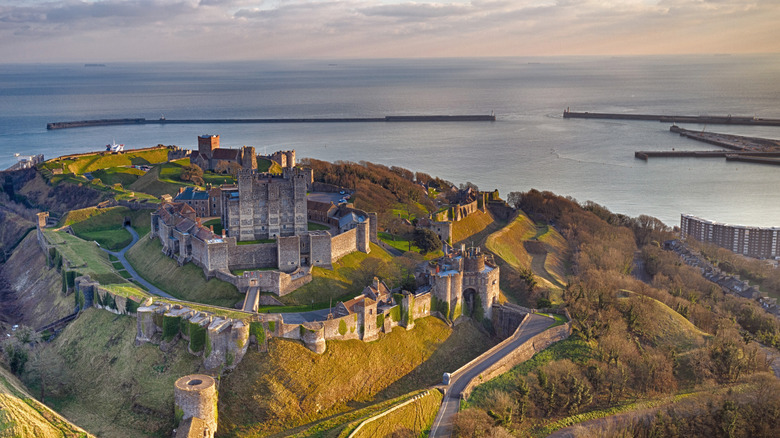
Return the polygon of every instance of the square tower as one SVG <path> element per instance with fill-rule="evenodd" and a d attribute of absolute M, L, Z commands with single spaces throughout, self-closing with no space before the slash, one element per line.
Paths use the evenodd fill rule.
<path fill-rule="evenodd" d="M 201 155 L 205 155 L 211 157 L 213 151 L 219 148 L 219 135 L 212 135 L 206 134 L 198 136 L 198 150 Z"/>

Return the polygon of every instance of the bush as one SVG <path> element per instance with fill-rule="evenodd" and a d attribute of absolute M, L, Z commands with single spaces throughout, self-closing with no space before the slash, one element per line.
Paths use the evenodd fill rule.
<path fill-rule="evenodd" d="M 347 330 L 347 326 L 344 320 L 343 319 L 339 321 L 338 333 L 343 336 L 346 334 Z"/>

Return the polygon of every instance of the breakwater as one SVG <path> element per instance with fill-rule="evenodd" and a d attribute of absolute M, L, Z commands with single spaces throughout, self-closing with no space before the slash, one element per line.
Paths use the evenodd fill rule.
<path fill-rule="evenodd" d="M 767 126 L 780 126 L 780 119 L 776 119 L 742 116 L 716 116 L 704 115 L 694 116 L 672 115 L 638 114 L 601 113 L 587 112 L 574 112 L 566 109 L 563 114 L 563 118 L 604 119 L 635 120 L 646 121 L 656 121 L 670 123 L 718 124 L 744 125 Z"/>
<path fill-rule="evenodd" d="M 119 125 L 182 124 L 273 124 L 296 123 L 370 123 L 387 122 L 391 123 L 408 122 L 489 122 L 496 121 L 495 114 L 489 115 L 424 115 L 390 116 L 370 118 L 280 118 L 244 119 L 167 119 L 163 118 L 157 119 L 133 118 L 88 120 L 47 123 L 47 130 L 87 127 Z"/>

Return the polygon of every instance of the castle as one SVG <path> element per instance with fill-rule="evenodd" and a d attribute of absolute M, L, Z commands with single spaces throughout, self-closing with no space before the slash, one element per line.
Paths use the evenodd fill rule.
<path fill-rule="evenodd" d="M 190 162 L 204 170 L 213 171 L 220 169 L 220 164 L 227 166 L 232 162 L 244 169 L 257 169 L 257 161 L 254 147 L 244 146 L 239 149 L 230 149 L 220 148 L 219 141 L 219 135 L 202 135 L 198 137 L 198 151 L 193 151 L 190 155 Z"/>
<path fill-rule="evenodd" d="M 311 189 L 312 179 L 312 169 L 299 169 L 291 167 L 284 167 L 282 177 L 261 173 L 251 170 L 242 170 L 238 172 L 238 187 L 221 189 L 221 204 L 222 222 L 228 236 L 234 236 L 240 241 L 249 241 L 267 239 L 283 236 L 292 236 L 306 233 L 308 223 L 306 194 Z"/>
<path fill-rule="evenodd" d="M 253 287 L 283 295 L 311 280 L 310 267 L 315 266 L 329 268 L 342 257 L 355 251 L 370 252 L 370 242 L 377 242 L 377 217 L 375 213 L 368 213 L 343 204 L 332 212 L 342 216 L 327 218 L 329 230 L 308 231 L 308 204 L 307 193 L 312 184 L 312 170 L 289 167 L 295 162 L 293 153 L 281 175 L 264 174 L 248 168 L 239 171 L 238 185 L 213 188 L 208 191 L 208 212 L 221 212 L 223 228 L 221 235 L 214 233 L 213 228 L 204 226 L 196 208 L 206 209 L 190 202 L 164 203 L 151 214 L 151 238 L 159 238 L 165 254 L 176 259 L 179 264 L 191 262 L 202 268 L 207 277 L 215 277 L 233 284 L 243 291 Z M 279 270 L 260 274 L 253 270 L 272 268 Z M 344 222 L 344 226 L 333 226 L 330 221 Z M 246 271 L 239 276 L 230 271 Z"/>
<path fill-rule="evenodd" d="M 439 259 L 426 263 L 417 275 L 417 283 L 423 285 L 418 289 L 418 293 L 428 290 L 432 292 L 433 308 L 441 313 L 443 317 L 454 320 L 463 315 L 480 319 L 491 319 L 493 305 L 498 303 L 499 292 L 499 267 L 477 247 L 467 249 L 462 245 L 460 250 L 454 251 Z"/>

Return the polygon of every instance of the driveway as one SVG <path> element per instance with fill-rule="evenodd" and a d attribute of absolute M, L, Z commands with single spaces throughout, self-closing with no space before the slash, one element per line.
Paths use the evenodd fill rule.
<path fill-rule="evenodd" d="M 529 319 L 521 329 L 513 335 L 513 340 L 492 354 L 485 357 L 480 361 L 473 364 L 463 372 L 454 377 L 447 388 L 445 395 L 429 436 L 438 438 L 451 436 L 454 416 L 458 411 L 462 392 L 470 381 L 486 370 L 492 365 L 527 341 L 534 336 L 543 332 L 554 323 L 553 319 L 539 315 L 529 314 Z"/>

